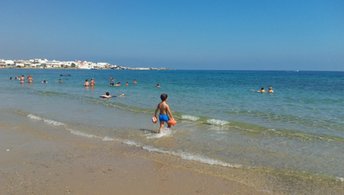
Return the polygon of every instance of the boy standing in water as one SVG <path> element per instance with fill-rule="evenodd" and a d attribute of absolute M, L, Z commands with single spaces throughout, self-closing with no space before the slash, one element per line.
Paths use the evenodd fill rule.
<path fill-rule="evenodd" d="M 159 134 L 164 126 L 165 121 L 168 125 L 168 128 L 172 127 L 170 126 L 172 125 L 168 124 L 169 119 L 173 119 L 173 116 L 170 109 L 168 103 L 167 105 L 167 101 L 168 95 L 164 93 L 160 96 L 161 100 L 162 101 L 158 104 L 154 114 L 154 115 L 157 119 L 157 112 L 160 111 L 159 116 L 160 125 L 159 132 Z"/>

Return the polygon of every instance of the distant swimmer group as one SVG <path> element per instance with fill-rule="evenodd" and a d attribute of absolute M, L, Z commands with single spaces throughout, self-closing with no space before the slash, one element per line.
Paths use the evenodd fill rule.
<path fill-rule="evenodd" d="M 89 82 L 87 78 L 84 83 L 84 87 L 94 87 L 95 85 L 95 80 L 94 79 L 90 79 L 90 80 Z"/>
<path fill-rule="evenodd" d="M 109 85 L 112 86 L 116 87 L 120 87 L 122 83 L 120 81 L 116 82 L 115 83 L 115 78 L 111 77 L 109 79 Z M 133 81 L 133 85 L 137 85 L 137 81 L 135 78 Z M 129 82 L 127 80 L 125 83 L 125 86 L 129 86 Z"/>
<path fill-rule="evenodd" d="M 25 82 L 25 75 L 20 75 L 22 76 L 16 76 L 15 75 L 14 80 L 19 80 L 20 84 L 24 84 Z M 29 74 L 26 78 L 27 83 L 29 84 L 33 83 L 33 77 L 30 75 Z M 13 77 L 10 77 L 10 80 L 13 80 Z M 47 81 L 46 82 L 47 84 Z"/>
<path fill-rule="evenodd" d="M 262 87 L 258 90 L 256 91 L 259 93 L 265 93 L 266 92 L 264 88 L 265 87 Z M 268 89 L 268 93 L 273 93 L 274 91 L 271 85 Z"/>
<path fill-rule="evenodd" d="M 14 77 L 15 80 L 19 80 L 20 84 L 24 84 L 25 83 L 25 76 L 23 75 L 19 76 Z M 31 84 L 32 82 L 33 84 L 33 77 L 30 75 L 29 74 L 26 78 L 27 79 L 27 83 Z M 11 78 L 10 76 L 10 80 L 13 80 L 12 76 Z"/>

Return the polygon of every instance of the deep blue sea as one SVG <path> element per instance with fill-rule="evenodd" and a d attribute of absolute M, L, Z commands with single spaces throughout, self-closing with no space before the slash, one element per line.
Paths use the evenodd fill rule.
<path fill-rule="evenodd" d="M 118 141 L 153 152 L 158 152 L 178 156 L 184 159 L 193 160 L 212 165 L 247 168 L 261 168 L 294 173 L 306 173 L 330 177 L 343 181 L 344 171 L 344 72 L 275 71 L 198 71 L 194 70 L 148 71 L 86 70 L 42 70 L 20 69 L 2 69 L 0 73 L 0 107 L 2 113 L 11 113 L 25 119 L 52 126 L 60 126 L 74 135 L 110 141 Z M 151 122 L 154 109 L 159 102 L 161 93 L 168 93 L 168 103 L 178 123 L 172 130 L 166 130 L 161 134 L 153 133 L 158 129 L 158 125 Z M 34 84 L 22 83 L 8 78 L 23 75 L 33 75 Z M 97 85 L 93 88 L 83 88 L 84 79 L 95 79 Z M 98 97 L 108 91 L 113 95 L 126 94 L 122 97 L 116 97 L 106 100 Z M 123 83 L 121 87 L 108 86 L 110 76 Z M 273 86 L 274 94 L 255 92 L 262 87 L 267 88 Z M 154 87 L 158 82 L 162 86 L 159 88 Z M 48 84 L 42 84 L 41 80 L 47 80 Z M 124 86 L 125 82 L 129 82 L 129 86 Z M 5 120 L 20 120 L 14 118 Z M 138 82 L 135 86 L 134 79 Z"/>

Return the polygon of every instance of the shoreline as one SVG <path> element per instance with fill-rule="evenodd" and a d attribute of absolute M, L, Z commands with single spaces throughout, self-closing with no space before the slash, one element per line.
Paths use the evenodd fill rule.
<path fill-rule="evenodd" d="M 175 157 L 161 154 L 145 152 L 138 148 L 131 147 L 115 142 L 106 142 L 70 135 L 64 131 L 58 131 L 54 128 L 47 128 L 46 131 L 38 130 L 31 126 L 20 128 L 5 124 L 0 122 L 0 154 L 1 158 L 0 165 L 0 181 L 1 185 L 0 192 L 8 194 L 40 193 L 47 194 L 160 194 L 224 194 L 228 193 L 235 194 L 263 194 L 263 193 L 241 182 L 228 180 L 220 176 L 211 174 L 195 162 L 186 162 Z"/>
<path fill-rule="evenodd" d="M 290 175 L 283 173 L 272 173 L 267 170 L 249 170 L 203 164 L 195 161 L 185 160 L 172 155 L 150 152 L 138 147 L 134 147 L 114 141 L 105 141 L 73 135 L 56 127 L 51 127 L 33 122 L 0 121 L 0 183 L 5 184 L 0 186 L 0 192 L 8 194 L 23 194 L 27 193 L 38 194 L 154 194 L 281 194 L 300 193 L 304 194 L 323 193 L 339 194 L 344 191 L 344 182 L 330 182 L 325 186 L 318 186 L 324 182 L 315 178 Z"/>

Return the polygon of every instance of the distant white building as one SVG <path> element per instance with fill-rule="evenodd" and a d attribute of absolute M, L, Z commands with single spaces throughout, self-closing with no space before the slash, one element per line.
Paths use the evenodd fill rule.
<path fill-rule="evenodd" d="M 12 60 L 4 60 L 7 67 L 8 66 L 14 66 L 15 64 L 16 63 Z"/>
<path fill-rule="evenodd" d="M 97 63 L 92 63 L 92 68 L 95 69 L 105 69 L 110 67 L 110 64 L 109 64 L 105 62 L 99 62 Z"/>
<path fill-rule="evenodd" d="M 140 67 L 136 67 L 134 68 L 128 68 L 128 70 L 140 70 L 144 71 L 147 70 L 151 70 L 151 68 Z"/>
<path fill-rule="evenodd" d="M 0 68 L 5 68 L 6 66 L 5 60 L 0 59 Z"/>
<path fill-rule="evenodd" d="M 33 63 L 41 64 L 45 64 L 49 61 L 46 59 L 35 59 L 33 60 L 34 62 Z"/>
<path fill-rule="evenodd" d="M 50 61 L 47 61 L 46 63 L 46 67 L 49 68 L 61 68 L 63 64 L 62 62 L 54 60 Z"/>
<path fill-rule="evenodd" d="M 90 63 L 86 61 L 77 61 L 77 67 L 80 69 L 91 69 L 92 67 L 91 68 L 91 63 Z"/>
<path fill-rule="evenodd" d="M 97 66 L 103 67 L 109 65 L 108 63 L 104 62 L 99 62 L 98 61 Z"/>
<path fill-rule="evenodd" d="M 23 63 L 16 63 L 16 67 L 19 68 L 24 68 L 25 66 L 25 64 Z"/>

